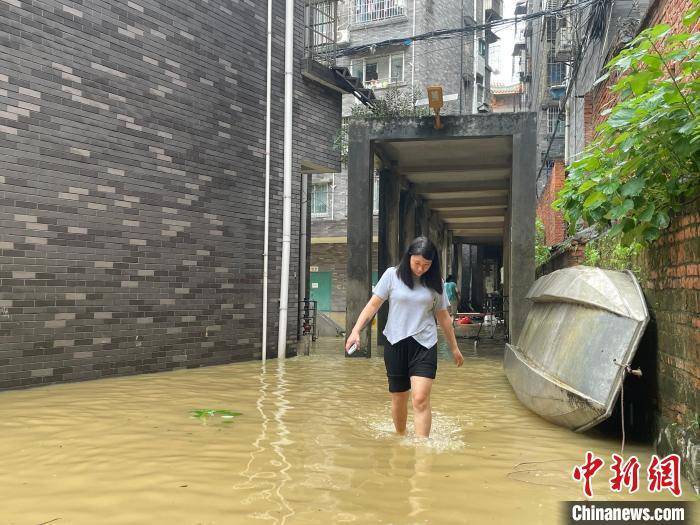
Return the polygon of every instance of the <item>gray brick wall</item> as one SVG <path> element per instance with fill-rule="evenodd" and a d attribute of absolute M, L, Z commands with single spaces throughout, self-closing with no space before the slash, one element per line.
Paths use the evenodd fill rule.
<path fill-rule="evenodd" d="M 0 329 L 0 389 L 254 359 L 261 355 L 261 288 L 264 198 L 266 3 L 224 0 L 44 1 L 0 1 Z M 289 342 L 296 338 L 300 165 L 308 161 L 338 169 L 338 155 L 329 148 L 340 118 L 340 97 L 295 75 L 295 174 L 293 180 L 292 268 L 290 282 Z M 282 224 L 282 144 L 284 4 L 275 3 L 271 207 L 269 354 L 275 354 Z M 297 2 L 296 52 L 298 73 L 303 41 L 303 3 Z"/>
<path fill-rule="evenodd" d="M 319 272 L 331 272 L 331 309 L 335 312 L 344 312 L 346 308 L 347 255 L 347 245 L 344 243 L 329 243 L 325 244 L 313 244 L 312 248 L 310 265 L 317 267 Z M 373 265 L 376 269 L 377 261 L 377 243 L 373 243 L 372 252 L 372 257 Z"/>

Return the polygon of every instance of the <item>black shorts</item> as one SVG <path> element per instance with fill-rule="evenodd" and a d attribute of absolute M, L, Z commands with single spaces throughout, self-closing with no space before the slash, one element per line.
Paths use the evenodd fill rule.
<path fill-rule="evenodd" d="M 410 336 L 385 349 L 384 357 L 390 392 L 405 392 L 411 389 L 410 376 L 417 376 L 435 379 L 437 367 L 437 345 L 427 349 Z"/>

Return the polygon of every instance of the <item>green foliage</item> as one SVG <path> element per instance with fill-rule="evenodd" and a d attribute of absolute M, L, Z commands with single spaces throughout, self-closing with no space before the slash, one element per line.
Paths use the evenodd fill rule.
<path fill-rule="evenodd" d="M 376 100 L 373 109 L 359 104 L 352 105 L 350 117 L 344 118 L 341 128 L 334 137 L 333 146 L 335 150 L 340 152 L 342 162 L 347 163 L 348 145 L 348 129 L 350 122 L 374 119 L 378 120 L 389 121 L 399 118 L 410 117 L 422 117 L 430 115 L 430 110 L 426 107 L 416 107 L 415 103 L 421 96 L 421 92 L 416 87 L 412 91 L 402 90 L 395 86 L 386 89 L 384 96 Z"/>
<path fill-rule="evenodd" d="M 222 409 L 193 409 L 189 412 L 193 418 L 197 418 L 204 422 L 215 416 L 220 416 L 222 423 L 229 423 L 233 422 L 233 418 L 242 414 L 234 411 Z"/>
<path fill-rule="evenodd" d="M 628 246 L 623 245 L 619 235 L 614 237 L 608 236 L 602 236 L 588 242 L 584 249 L 584 264 L 591 266 L 595 266 L 606 269 L 619 270 L 632 270 L 639 278 L 641 271 L 640 267 L 636 263 L 636 258 L 639 254 L 642 248 L 642 243 L 634 242 Z"/>
<path fill-rule="evenodd" d="M 538 267 L 548 261 L 550 257 L 550 249 L 545 243 L 545 228 L 543 222 L 537 217 L 535 227 L 536 231 L 535 240 L 535 252 L 536 266 Z"/>
<path fill-rule="evenodd" d="M 621 52 L 607 64 L 605 74 L 598 83 L 612 77 L 617 79 L 611 89 L 618 97 L 617 105 L 603 113 L 608 115 L 607 121 L 597 127 L 597 137 L 569 167 L 569 176 L 553 206 L 564 214 L 572 232 L 581 221 L 605 231 L 609 229 L 608 235 L 619 238 L 623 246 L 652 243 L 669 224 L 670 216 L 700 195 L 700 32 L 671 34 L 669 26 L 661 24 L 643 31 Z M 685 26 L 692 26 L 700 16 L 700 0 L 693 0 L 694 7 L 684 18 Z"/>

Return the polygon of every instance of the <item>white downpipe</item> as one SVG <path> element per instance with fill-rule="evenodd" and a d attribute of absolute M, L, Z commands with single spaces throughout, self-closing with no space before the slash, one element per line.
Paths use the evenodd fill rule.
<path fill-rule="evenodd" d="M 291 237 L 292 144 L 293 77 L 294 25 L 294 0 L 286 0 L 285 5 L 285 80 L 284 103 L 284 147 L 283 170 L 284 181 L 283 188 L 283 227 L 279 317 L 278 348 L 278 359 L 284 359 L 286 350 L 287 323 L 288 313 L 288 297 Z"/>
<path fill-rule="evenodd" d="M 267 7 L 267 47 L 266 92 L 266 114 L 265 137 L 265 193 L 264 216 L 264 235 L 263 258 L 263 288 L 262 337 L 262 361 L 265 362 L 267 357 L 267 337 L 268 303 L 268 272 L 269 256 L 268 252 L 269 242 L 269 197 L 270 177 L 271 123 L 271 81 L 272 59 L 272 10 L 273 0 L 268 0 Z"/>
<path fill-rule="evenodd" d="M 415 90 L 414 76 L 415 70 L 415 48 L 416 44 L 413 39 L 411 43 L 412 47 L 412 61 L 411 82 L 412 90 L 416 91 Z M 413 11 L 412 32 L 412 36 L 415 37 L 416 33 L 416 0 L 413 0 Z"/>
<path fill-rule="evenodd" d="M 478 59 L 479 55 L 478 42 L 478 31 L 472 31 L 473 37 L 473 72 L 472 95 L 473 102 L 472 107 L 472 113 L 477 114 L 478 100 L 477 102 L 478 90 L 476 81 L 476 77 L 478 69 Z M 477 13 L 477 0 L 473 1 L 474 24 L 479 24 Z"/>

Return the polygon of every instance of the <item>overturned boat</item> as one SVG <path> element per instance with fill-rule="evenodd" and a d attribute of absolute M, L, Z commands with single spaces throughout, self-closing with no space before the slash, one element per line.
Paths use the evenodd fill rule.
<path fill-rule="evenodd" d="M 504 360 L 504 370 L 519 400 L 530 409 L 549 421 L 576 431 L 584 431 L 610 417 L 626 372 L 626 367 L 630 364 L 649 319 L 649 315 L 640 286 L 632 273 L 577 266 L 556 271 L 540 278 L 534 283 L 527 296 L 533 303 L 516 346 L 507 344 Z"/>

